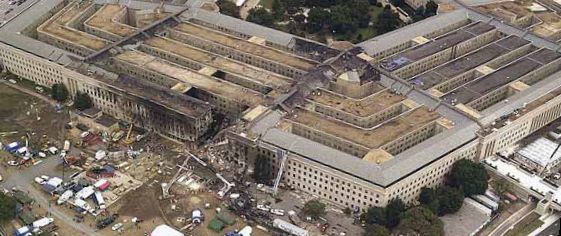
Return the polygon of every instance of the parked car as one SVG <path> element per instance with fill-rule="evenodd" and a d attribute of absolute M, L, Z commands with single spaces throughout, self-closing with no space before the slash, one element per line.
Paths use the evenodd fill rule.
<path fill-rule="evenodd" d="M 116 231 L 120 229 L 121 227 L 122 229 L 123 224 L 122 223 L 118 223 L 112 226 L 114 227 L 110 228 L 114 231 Z"/>
<path fill-rule="evenodd" d="M 7 165 L 8 164 L 10 166 L 17 166 L 20 164 L 16 161 L 12 160 L 13 161 L 8 161 Z"/>
<path fill-rule="evenodd" d="M 0 182 L 4 181 L 3 180 L 3 178 L 1 174 L 0 176 Z"/>
<path fill-rule="evenodd" d="M 273 214 L 281 216 L 284 216 L 285 212 L 284 214 L 284 210 L 280 209 L 271 209 L 270 213 L 271 212 Z"/>
<path fill-rule="evenodd" d="M 44 184 L 45 182 L 45 180 L 39 177 L 35 177 L 34 180 L 36 183 L 40 184 Z"/>

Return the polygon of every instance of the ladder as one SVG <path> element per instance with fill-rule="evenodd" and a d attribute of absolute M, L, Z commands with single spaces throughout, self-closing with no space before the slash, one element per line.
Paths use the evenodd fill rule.
<path fill-rule="evenodd" d="M 277 157 L 281 159 L 281 161 L 278 173 L 277 174 L 273 187 L 273 194 L 274 196 L 277 194 L 278 188 L 279 185 L 281 180 L 284 169 L 285 164 L 287 157 L 286 151 L 285 151 L 281 149 L 277 149 Z"/>

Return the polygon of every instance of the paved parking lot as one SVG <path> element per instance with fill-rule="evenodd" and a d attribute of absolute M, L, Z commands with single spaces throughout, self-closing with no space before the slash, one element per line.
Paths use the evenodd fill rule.
<path fill-rule="evenodd" d="M 2 25 L 7 21 L 18 14 L 20 12 L 38 0 L 0 0 L 0 22 Z M 22 1 L 20 5 L 16 5 L 18 1 Z"/>

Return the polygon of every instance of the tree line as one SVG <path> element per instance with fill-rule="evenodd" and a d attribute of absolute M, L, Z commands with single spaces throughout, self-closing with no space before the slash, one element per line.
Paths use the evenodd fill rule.
<path fill-rule="evenodd" d="M 73 101 L 74 103 L 73 107 L 81 111 L 85 110 L 94 106 L 92 100 L 88 94 L 80 92 L 77 92 L 75 96 Z M 66 86 L 62 83 L 56 83 L 51 86 L 51 97 L 55 100 L 59 102 L 63 102 L 67 100 L 69 96 L 69 92 Z"/>
<path fill-rule="evenodd" d="M 422 235 L 443 236 L 444 234 L 442 221 L 438 217 L 443 215 L 455 213 L 461 208 L 464 198 L 474 195 L 486 193 L 489 176 L 482 164 L 471 161 L 472 160 L 463 159 L 454 163 L 451 170 L 447 175 L 445 185 L 434 188 L 422 188 L 418 200 L 419 206 L 407 206 L 401 199 L 397 198 L 389 201 L 386 207 L 371 207 L 361 215 L 361 220 L 366 223 L 366 227 L 364 236 L 390 236 L 392 231 L 398 235 Z"/>

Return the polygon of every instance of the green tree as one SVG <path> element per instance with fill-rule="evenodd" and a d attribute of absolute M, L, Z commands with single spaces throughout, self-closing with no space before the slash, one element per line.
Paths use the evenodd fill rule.
<path fill-rule="evenodd" d="M 16 202 L 14 198 L 5 194 L 0 192 L 0 223 L 5 223 L 15 218 L 16 214 Z"/>
<path fill-rule="evenodd" d="M 400 220 L 400 216 L 405 210 L 407 208 L 405 204 L 401 199 L 397 198 L 395 198 L 390 201 L 386 207 L 386 226 L 389 228 L 393 228 L 398 224 Z"/>
<path fill-rule="evenodd" d="M 340 34 L 344 34 L 356 30 L 357 25 L 355 21 L 353 20 L 352 15 L 352 10 L 348 6 L 344 5 L 337 5 L 332 7 L 331 8 L 331 17 L 332 29 L 335 33 Z"/>
<path fill-rule="evenodd" d="M 421 6 L 422 7 L 417 8 L 414 13 L 412 17 L 412 20 L 415 22 L 420 21 L 424 19 L 425 19 L 425 7 Z"/>
<path fill-rule="evenodd" d="M 510 184 L 506 181 L 503 179 L 497 179 L 492 182 L 492 185 L 495 190 L 497 194 L 502 195 L 509 191 L 510 187 Z"/>
<path fill-rule="evenodd" d="M 320 31 L 325 27 L 330 25 L 331 17 L 331 13 L 328 11 L 324 9 L 320 8 L 311 8 L 308 14 L 307 22 L 307 26 L 308 32 L 313 33 Z"/>
<path fill-rule="evenodd" d="M 427 2 L 425 6 L 424 16 L 427 17 L 433 16 L 437 14 L 438 6 L 438 4 L 432 0 L 431 0 Z"/>
<path fill-rule="evenodd" d="M 349 0 L 347 1 L 347 5 L 351 10 L 351 15 L 353 20 L 357 25 L 358 27 L 362 28 L 367 27 L 370 22 L 371 18 L 371 15 L 369 14 L 370 4 L 367 0 Z"/>
<path fill-rule="evenodd" d="M 463 190 L 465 196 L 471 196 L 477 194 L 483 194 L 486 190 L 488 186 L 489 175 L 481 163 L 476 163 L 470 160 L 466 159 L 462 159 L 454 163 L 451 170 L 448 175 L 447 182 L 449 186 L 459 188 Z"/>
<path fill-rule="evenodd" d="M 250 10 L 249 9 L 248 15 L 246 19 L 247 21 L 262 25 L 268 27 L 272 27 L 274 23 L 274 20 L 272 14 L 267 11 L 266 9 L 262 8 L 254 8 Z"/>
<path fill-rule="evenodd" d="M 377 224 L 368 224 L 365 229 L 365 234 L 364 232 L 363 236 L 389 236 L 391 235 L 389 230 L 385 227 L 381 225 Z"/>
<path fill-rule="evenodd" d="M 435 214 L 437 214 L 438 215 L 440 207 L 440 203 L 438 198 L 437 198 L 426 204 L 424 204 L 420 205 L 426 208 Z"/>
<path fill-rule="evenodd" d="M 68 90 L 64 84 L 60 83 L 56 83 L 52 85 L 51 90 L 51 97 L 55 100 L 59 102 L 61 102 L 65 101 L 68 97 L 69 93 Z"/>
<path fill-rule="evenodd" d="M 457 212 L 461 207 L 463 203 L 464 198 L 464 194 L 460 189 L 446 186 L 438 189 L 437 193 L 438 197 L 438 215 L 442 216 L 443 215 Z"/>
<path fill-rule="evenodd" d="M 370 207 L 363 215 L 362 220 L 363 220 L 368 224 L 372 224 L 387 225 L 387 223 L 386 216 L 387 218 L 386 208 L 378 207 Z"/>
<path fill-rule="evenodd" d="M 399 235 L 407 235 L 440 236 L 444 236 L 443 224 L 441 220 L 431 211 L 423 207 L 413 207 L 401 215 L 401 219 L 398 226 L 396 227 L 395 232 Z"/>
<path fill-rule="evenodd" d="M 233 1 L 227 0 L 218 0 L 216 3 L 220 9 L 220 13 L 234 17 L 239 18 L 240 18 L 240 9 Z"/>
<path fill-rule="evenodd" d="M 350 215 L 352 212 L 352 210 L 348 207 L 347 207 L 343 209 L 343 213 L 346 215 Z"/>
<path fill-rule="evenodd" d="M 299 8 L 303 6 L 304 5 L 304 1 L 302 0 L 282 0 L 281 2 L 288 13 L 288 14 L 292 15 L 298 12 Z"/>
<path fill-rule="evenodd" d="M 377 33 L 379 34 L 383 34 L 394 30 L 397 29 L 400 23 L 398 14 L 394 11 L 391 9 L 389 5 L 386 5 L 383 10 L 378 16 L 378 20 L 376 28 L 377 28 Z"/>
<path fill-rule="evenodd" d="M 323 203 L 318 200 L 309 200 L 311 201 L 306 202 L 303 208 L 303 211 L 305 215 L 309 216 L 313 219 L 317 219 L 322 216 L 325 215 L 325 204 Z"/>
<path fill-rule="evenodd" d="M 421 190 L 419 197 L 419 199 L 418 199 L 421 204 L 428 204 L 435 200 L 436 200 L 436 193 L 434 189 L 423 187 Z"/>
<path fill-rule="evenodd" d="M 279 20 L 281 20 L 284 14 L 285 10 L 283 6 L 280 2 L 280 0 L 273 0 L 272 5 L 272 12 L 274 19 Z"/>
<path fill-rule="evenodd" d="M 390 3 L 396 7 L 401 7 L 405 5 L 405 1 L 403 0 L 390 0 Z"/>
<path fill-rule="evenodd" d="M 82 111 L 92 107 L 93 105 L 92 101 L 88 94 L 80 92 L 78 92 L 75 97 L 74 100 L 74 107 L 79 110 Z"/>
<path fill-rule="evenodd" d="M 314 7 L 328 8 L 338 3 L 336 0 L 305 0 L 304 5 L 311 8 Z"/>

